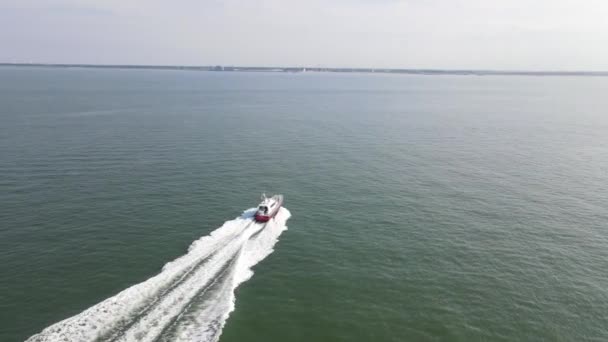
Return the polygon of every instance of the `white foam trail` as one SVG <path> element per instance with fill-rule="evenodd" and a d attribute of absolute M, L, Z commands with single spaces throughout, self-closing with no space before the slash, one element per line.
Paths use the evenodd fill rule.
<path fill-rule="evenodd" d="M 280 234 L 287 228 L 285 224 L 290 215 L 289 211 L 283 207 L 274 219 L 265 225 L 253 222 L 251 209 L 235 220 L 228 221 L 221 227 L 191 244 L 187 254 L 165 265 L 159 274 L 93 306 L 79 314 L 52 325 L 27 340 L 27 342 L 78 341 L 117 341 L 121 342 L 167 340 L 190 341 L 217 341 L 230 312 L 234 309 L 234 289 L 253 274 L 250 268 L 270 254 Z"/>
<path fill-rule="evenodd" d="M 230 313 L 235 309 L 235 298 L 234 291 L 239 284 L 249 279 L 253 274 L 252 267 L 273 252 L 273 247 L 281 233 L 286 229 L 285 222 L 289 217 L 290 213 L 286 210 L 279 213 L 275 220 L 269 222 L 263 230 L 250 239 L 243 245 L 241 245 L 240 254 L 232 268 L 225 274 L 219 287 L 211 296 L 198 307 L 193 308 L 186 319 L 180 320 L 176 325 L 174 334 L 168 336 L 167 340 L 188 342 L 189 341 L 205 342 L 218 340 L 222 329 Z"/>

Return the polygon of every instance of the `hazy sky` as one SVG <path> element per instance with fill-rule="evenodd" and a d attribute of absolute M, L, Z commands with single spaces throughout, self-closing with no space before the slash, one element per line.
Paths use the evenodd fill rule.
<path fill-rule="evenodd" d="M 573 70 L 608 70 L 608 0 L 308 0 L 224 0 L 0 0 L 0 62 L 17 62 L 132 64 L 227 65 L 360 67 L 512 69 Z"/>

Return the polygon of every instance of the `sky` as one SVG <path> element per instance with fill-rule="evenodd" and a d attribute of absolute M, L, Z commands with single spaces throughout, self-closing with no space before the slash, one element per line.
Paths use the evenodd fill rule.
<path fill-rule="evenodd" d="M 263 0 L 0 0 L 0 62 L 172 65 L 219 65 L 459 69 L 536 70 L 608 70 L 608 0 Z"/>

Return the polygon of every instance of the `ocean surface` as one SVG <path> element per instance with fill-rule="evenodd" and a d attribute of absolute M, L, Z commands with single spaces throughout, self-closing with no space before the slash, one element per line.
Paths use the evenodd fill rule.
<path fill-rule="evenodd" d="M 607 341 L 608 335 L 608 77 L 432 76 L 318 73 L 224 73 L 182 71 L 27 68 L 4 67 L 0 69 L 0 341 L 75 341 L 98 338 L 102 341 L 442 341 Z M 250 215 L 262 192 L 285 194 L 285 210 L 268 226 L 253 223 Z"/>

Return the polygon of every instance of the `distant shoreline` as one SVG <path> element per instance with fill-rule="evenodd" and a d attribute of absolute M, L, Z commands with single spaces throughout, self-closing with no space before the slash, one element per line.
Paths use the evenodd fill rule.
<path fill-rule="evenodd" d="M 161 65 L 114 65 L 80 64 L 61 64 L 39 63 L 0 63 L 0 67 L 34 67 L 57 68 L 87 68 L 110 69 L 145 69 L 168 70 L 201 71 L 224 72 L 274 72 L 291 73 L 314 72 L 357 73 L 405 74 L 412 75 L 475 75 L 479 76 L 494 75 L 535 76 L 596 76 L 603 77 L 608 76 L 608 71 L 511 71 L 489 70 L 453 70 L 431 69 L 402 69 L 380 68 L 332 68 L 310 67 L 259 67 L 237 66 L 183 66 Z"/>

